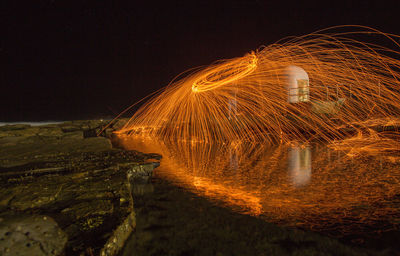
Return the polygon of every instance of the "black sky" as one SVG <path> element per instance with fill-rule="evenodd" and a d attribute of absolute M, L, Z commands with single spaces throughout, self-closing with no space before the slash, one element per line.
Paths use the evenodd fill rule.
<path fill-rule="evenodd" d="M 10 0 L 0 3 L 1 13 L 0 58 L 2 66 L 0 74 L 0 121 L 68 120 L 107 117 L 115 116 L 126 107 L 165 85 L 178 74 L 193 67 L 209 64 L 218 59 L 240 56 L 263 45 L 267 45 L 287 36 L 305 34 L 334 25 L 355 24 L 370 26 L 386 32 L 400 34 L 400 1 L 322 1 L 312 3 L 307 1 L 174 1 L 83 1 L 18 1 Z"/>

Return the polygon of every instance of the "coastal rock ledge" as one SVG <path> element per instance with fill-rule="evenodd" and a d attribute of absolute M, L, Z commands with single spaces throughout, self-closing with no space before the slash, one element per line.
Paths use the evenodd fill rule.
<path fill-rule="evenodd" d="M 158 167 L 161 156 L 113 148 L 110 140 L 105 137 L 95 137 L 96 133 L 107 124 L 100 120 L 72 121 L 63 123 L 39 126 L 21 125 L 12 125 L 0 126 L 0 255 L 116 255 L 121 249 L 136 225 L 135 214 L 133 206 L 133 192 L 144 182 L 148 182 L 154 168 Z"/>

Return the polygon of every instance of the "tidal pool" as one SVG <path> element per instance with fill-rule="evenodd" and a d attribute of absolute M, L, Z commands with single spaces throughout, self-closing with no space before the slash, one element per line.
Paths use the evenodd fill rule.
<path fill-rule="evenodd" d="M 267 222 L 287 227 L 296 227 L 351 241 L 360 245 L 371 239 L 376 239 L 389 233 L 394 237 L 391 242 L 398 241 L 398 226 L 400 222 L 400 155 L 396 154 L 374 155 L 363 154 L 354 156 L 342 151 L 336 151 L 322 144 L 311 144 L 296 142 L 283 145 L 266 145 L 254 143 L 236 142 L 225 144 L 214 144 L 195 142 L 168 143 L 141 138 L 130 138 L 119 141 L 124 148 L 137 150 L 147 153 L 160 153 L 163 157 L 160 167 L 154 171 L 154 178 L 163 180 L 234 212 L 256 217 Z"/>

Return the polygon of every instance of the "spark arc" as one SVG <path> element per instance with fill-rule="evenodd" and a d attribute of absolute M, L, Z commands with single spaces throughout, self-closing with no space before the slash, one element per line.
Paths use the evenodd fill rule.
<path fill-rule="evenodd" d="M 369 120 L 391 119 L 400 116 L 400 74 L 399 47 L 394 39 L 399 37 L 364 27 L 352 27 L 357 31 L 349 32 L 349 26 L 336 28 L 286 40 L 262 47 L 242 57 L 219 61 L 173 82 L 154 96 L 141 107 L 117 134 L 124 135 L 138 134 L 168 140 L 184 140 L 210 142 L 215 141 L 233 141 L 237 140 L 275 142 L 286 142 L 296 139 L 333 141 L 367 128 L 364 124 Z M 390 48 L 370 43 L 366 40 L 372 36 L 379 37 L 394 45 Z M 303 77 L 290 80 L 287 69 L 304 71 Z"/>

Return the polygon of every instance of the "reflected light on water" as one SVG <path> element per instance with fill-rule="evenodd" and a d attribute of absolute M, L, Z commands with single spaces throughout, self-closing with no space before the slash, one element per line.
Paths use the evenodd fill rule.
<path fill-rule="evenodd" d="M 310 146 L 301 146 L 297 145 L 295 146 L 289 147 L 288 156 L 288 171 L 294 186 L 299 187 L 303 186 L 308 184 L 311 178 L 311 150 Z"/>
<path fill-rule="evenodd" d="M 380 222 L 380 229 L 392 229 L 400 219 L 399 209 L 400 179 L 399 155 L 391 155 L 389 161 L 382 156 L 359 156 L 355 158 L 320 144 L 308 144 L 294 143 L 276 146 L 239 142 L 224 144 L 194 143 L 169 143 L 141 138 L 119 138 L 118 143 L 124 148 L 163 154 L 161 165 L 155 172 L 156 177 L 166 179 L 199 195 L 206 197 L 220 205 L 232 208 L 235 211 L 258 216 L 272 222 L 292 226 L 298 226 L 314 230 L 322 230 L 339 234 L 358 231 L 363 232 L 366 226 L 373 226 Z"/>

